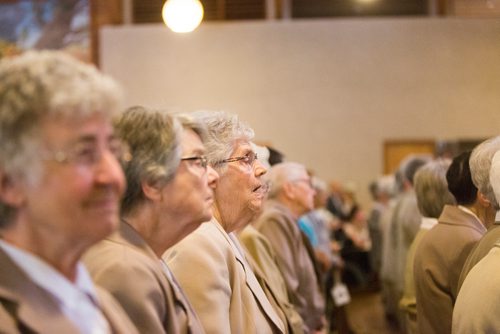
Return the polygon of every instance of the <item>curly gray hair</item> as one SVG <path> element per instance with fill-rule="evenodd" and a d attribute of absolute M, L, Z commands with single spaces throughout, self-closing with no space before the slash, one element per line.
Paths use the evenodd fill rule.
<path fill-rule="evenodd" d="M 84 118 L 96 113 L 111 117 L 119 113 L 122 107 L 122 92 L 114 80 L 100 73 L 94 66 L 83 63 L 61 52 L 53 51 L 31 51 L 13 58 L 5 58 L 0 61 L 0 143 L 0 167 L 6 175 L 19 177 L 33 183 L 38 179 L 41 171 L 40 146 L 40 124 L 43 119 L 58 117 L 75 119 Z M 6 221 L 10 220 L 16 209 L 0 202 L 0 221 Z"/>
<path fill-rule="evenodd" d="M 117 120 L 115 127 L 117 136 L 123 140 L 129 147 L 132 158 L 124 167 L 128 187 L 122 200 L 122 213 L 126 214 L 139 205 L 144 199 L 141 183 L 145 182 L 151 185 L 163 186 L 174 177 L 181 158 L 180 135 L 182 128 L 178 120 L 165 112 L 150 109 L 140 106 L 136 106 L 128 109 L 124 112 L 121 118 Z"/>
<path fill-rule="evenodd" d="M 218 165 L 219 162 L 230 157 L 239 142 L 251 142 L 254 136 L 254 131 L 245 123 L 239 120 L 237 115 L 221 111 L 198 111 L 191 114 L 195 119 L 207 126 L 207 136 L 204 141 L 208 162 L 220 173 L 225 171 L 226 165 Z"/>
<path fill-rule="evenodd" d="M 496 199 L 490 180 L 489 176 L 492 160 L 495 153 L 500 150 L 500 135 L 486 140 L 474 148 L 471 154 L 469 161 L 470 169 L 473 182 L 480 192 L 484 194 L 494 207 L 495 209 L 499 210 L 499 205 Z"/>

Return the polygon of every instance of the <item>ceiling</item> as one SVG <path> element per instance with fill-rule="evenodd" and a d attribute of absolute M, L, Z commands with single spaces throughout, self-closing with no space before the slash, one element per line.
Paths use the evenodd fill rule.
<path fill-rule="evenodd" d="M 283 17 L 298 18 L 377 16 L 427 16 L 432 15 L 455 16 L 488 17 L 500 17 L 500 0 L 266 0 L 201 0 L 205 11 L 204 20 L 253 20 L 266 18 L 266 8 L 269 4 L 274 5 L 272 17 L 277 18 Z M 161 9 L 165 0 L 132 0 L 132 14 L 134 23 L 148 23 L 161 22 Z"/>

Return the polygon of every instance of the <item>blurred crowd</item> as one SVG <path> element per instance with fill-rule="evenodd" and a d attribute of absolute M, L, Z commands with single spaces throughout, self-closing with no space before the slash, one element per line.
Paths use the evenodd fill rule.
<path fill-rule="evenodd" d="M 92 66 L 55 51 L 32 51 L 0 62 L 0 333 L 353 333 L 345 312 L 353 292 L 381 290 L 386 318 L 402 333 L 490 333 L 498 331 L 496 285 L 499 229 L 495 225 L 500 183 L 500 138 L 492 138 L 450 160 L 413 154 L 403 161 L 394 175 L 381 176 L 369 186 L 374 204 L 366 211 L 358 204 L 354 183 L 326 182 L 298 162 L 290 161 L 276 148 L 255 144 L 254 130 L 236 115 L 219 110 L 176 114 L 143 106 L 123 107 L 123 93 L 116 82 Z"/>

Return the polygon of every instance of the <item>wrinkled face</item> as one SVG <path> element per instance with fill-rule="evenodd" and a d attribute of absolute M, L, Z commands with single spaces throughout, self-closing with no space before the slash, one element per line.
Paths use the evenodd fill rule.
<path fill-rule="evenodd" d="M 226 231 L 230 232 L 246 225 L 260 213 L 267 191 L 262 178 L 266 171 L 265 167 L 256 159 L 249 163 L 243 160 L 228 162 L 226 171 L 220 177 L 219 182 L 215 192 L 217 205 L 225 225 L 227 226 Z M 238 142 L 230 158 L 242 157 L 253 154 L 252 148 L 249 142 Z"/>
<path fill-rule="evenodd" d="M 209 166 L 203 166 L 202 159 L 195 159 L 197 158 L 204 157 L 205 149 L 200 137 L 191 129 L 183 129 L 181 136 L 182 159 L 175 176 L 165 187 L 162 191 L 166 200 L 166 209 L 173 213 L 179 218 L 177 222 L 187 225 L 181 230 L 188 230 L 190 232 L 197 228 L 201 223 L 208 221 L 212 218 L 212 206 L 214 199 L 213 190 L 215 189 L 218 178 L 218 174 Z"/>
<path fill-rule="evenodd" d="M 117 157 L 117 140 L 114 136 L 110 120 L 98 114 L 83 119 L 73 120 L 49 118 L 42 122 L 40 127 L 41 139 L 42 170 L 37 182 L 22 182 L 19 187 L 23 199 L 19 206 L 19 219 L 23 219 L 32 229 L 53 235 L 55 239 L 61 237 L 76 244 L 92 244 L 106 237 L 118 226 L 119 216 L 119 202 L 125 188 L 125 179 Z"/>
<path fill-rule="evenodd" d="M 294 198 L 294 202 L 296 206 L 296 211 L 302 215 L 314 209 L 314 201 L 315 191 L 311 184 L 311 178 L 304 169 L 303 175 L 295 180 L 290 182 L 292 186 L 291 189 Z"/>

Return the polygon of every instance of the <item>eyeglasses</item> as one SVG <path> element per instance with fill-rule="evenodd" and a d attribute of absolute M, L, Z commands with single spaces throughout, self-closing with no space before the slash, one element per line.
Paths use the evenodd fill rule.
<path fill-rule="evenodd" d="M 127 145 L 118 139 L 112 139 L 108 144 L 105 150 L 101 149 L 93 142 L 81 142 L 70 148 L 65 150 L 45 151 L 43 157 L 46 160 L 53 160 L 61 164 L 71 163 L 84 166 L 90 166 L 94 165 L 101 160 L 105 151 L 109 151 L 117 160 L 123 164 L 129 162 L 132 158 L 132 156 Z"/>
<path fill-rule="evenodd" d="M 233 162 L 241 161 L 250 166 L 251 167 L 257 159 L 258 158 L 256 153 L 252 151 L 243 156 L 235 157 L 234 157 L 222 160 L 216 163 L 217 164 L 221 164 Z"/>
<path fill-rule="evenodd" d="M 194 161 L 201 167 L 205 169 L 207 168 L 208 162 L 207 157 L 203 155 L 199 156 L 196 156 L 181 158 L 181 161 Z"/>

